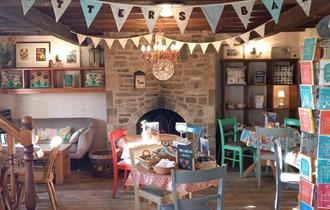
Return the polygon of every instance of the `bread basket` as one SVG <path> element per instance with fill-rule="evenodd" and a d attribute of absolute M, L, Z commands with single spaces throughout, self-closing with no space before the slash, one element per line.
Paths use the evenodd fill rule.
<path fill-rule="evenodd" d="M 176 167 L 167 168 L 154 165 L 153 168 L 156 173 L 162 175 L 167 175 L 171 173 L 171 170 L 175 168 Z"/>

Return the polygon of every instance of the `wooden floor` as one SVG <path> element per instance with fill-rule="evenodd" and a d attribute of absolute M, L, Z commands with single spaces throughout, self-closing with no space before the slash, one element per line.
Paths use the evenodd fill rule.
<path fill-rule="evenodd" d="M 82 171 L 78 173 L 73 173 L 72 177 L 66 180 L 64 185 L 57 185 L 55 186 L 59 200 L 58 210 L 123 210 L 134 209 L 134 199 L 133 188 L 126 193 L 121 189 L 119 189 L 117 199 L 111 199 L 112 191 L 112 179 L 108 178 L 95 178 L 90 171 Z M 242 209 L 253 210 L 269 210 L 273 209 L 275 188 L 274 190 L 275 182 L 272 177 L 262 177 L 262 187 L 258 189 L 257 187 L 256 178 L 253 176 L 246 178 L 240 178 L 237 171 L 230 171 L 225 182 L 225 187 L 224 210 L 238 210 Z M 283 194 L 282 210 L 288 210 L 297 206 L 297 192 L 289 192 Z M 40 200 L 37 204 L 37 209 L 51 209 L 47 193 L 39 193 Z M 157 209 L 155 205 L 149 206 L 143 201 L 141 210 Z"/>

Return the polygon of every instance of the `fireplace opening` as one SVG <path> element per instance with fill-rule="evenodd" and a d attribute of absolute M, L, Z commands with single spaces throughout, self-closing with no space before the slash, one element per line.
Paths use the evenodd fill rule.
<path fill-rule="evenodd" d="M 177 113 L 170 110 L 164 109 L 155 109 L 144 114 L 138 121 L 136 125 L 136 128 L 137 134 L 142 134 L 141 121 L 145 120 L 148 122 L 159 122 L 159 127 L 160 133 L 167 133 L 179 135 L 179 133 L 175 130 L 175 126 L 176 122 L 185 122 L 185 120 Z"/>

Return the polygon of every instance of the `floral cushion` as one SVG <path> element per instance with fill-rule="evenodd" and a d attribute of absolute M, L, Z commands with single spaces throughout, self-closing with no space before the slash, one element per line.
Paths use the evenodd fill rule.
<path fill-rule="evenodd" d="M 100 72 L 87 72 L 86 74 L 85 87 L 103 87 L 104 85 L 104 73 Z"/>
<path fill-rule="evenodd" d="M 36 136 L 39 136 L 39 139 L 40 141 L 45 140 L 49 140 L 53 138 L 55 136 L 59 136 L 64 140 L 62 141 L 67 142 L 70 140 L 71 134 L 71 129 L 68 127 L 64 127 L 66 128 L 36 128 Z"/>
<path fill-rule="evenodd" d="M 227 84 L 230 85 L 238 84 L 242 85 L 246 84 L 245 71 L 245 66 L 241 67 L 228 67 L 226 68 L 227 72 Z"/>
<path fill-rule="evenodd" d="M 1 74 L 1 88 L 23 88 L 23 86 L 22 73 L 19 71 L 2 71 Z"/>

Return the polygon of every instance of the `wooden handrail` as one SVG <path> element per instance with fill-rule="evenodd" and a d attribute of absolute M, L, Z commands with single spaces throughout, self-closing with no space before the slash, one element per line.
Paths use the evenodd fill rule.
<path fill-rule="evenodd" d="M 19 129 L 17 129 L 14 124 L 4 118 L 0 116 L 0 127 L 7 132 L 8 155 L 9 157 L 9 170 L 11 174 L 15 173 L 14 169 L 15 167 L 14 156 L 15 152 L 14 148 L 15 144 L 15 140 L 19 142 L 24 146 L 25 178 L 25 205 L 27 210 L 36 210 L 36 195 L 35 184 L 33 174 L 33 164 L 32 166 L 34 148 L 32 142 L 32 117 L 24 117 L 21 122 L 23 126 Z M 4 202 L 8 209 L 17 209 L 20 201 L 17 192 L 15 176 L 10 176 L 11 187 L 11 193 L 6 197 Z M 3 188 L 8 186 L 2 186 Z M 6 182 L 3 183 L 7 184 Z"/>

